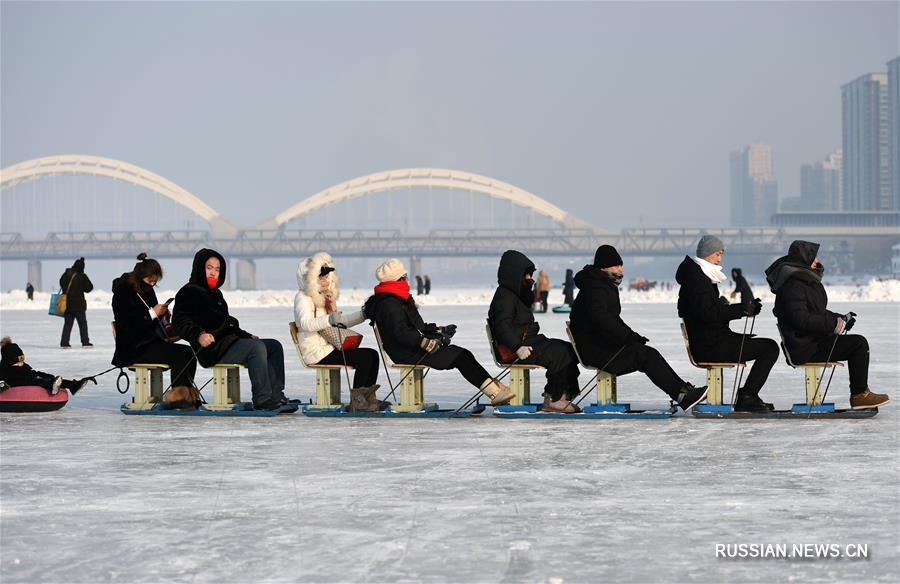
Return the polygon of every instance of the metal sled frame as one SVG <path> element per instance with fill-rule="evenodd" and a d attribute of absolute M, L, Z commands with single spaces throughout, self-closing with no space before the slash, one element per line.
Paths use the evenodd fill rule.
<path fill-rule="evenodd" d="M 315 403 L 304 406 L 304 414 L 307 408 L 312 409 L 321 408 L 330 409 L 339 408 L 345 405 L 342 401 L 341 392 L 341 371 L 346 366 L 342 365 L 328 365 L 310 364 L 305 361 L 300 348 L 299 331 L 297 324 L 292 320 L 289 324 L 290 334 L 298 356 L 304 367 L 315 370 L 316 374 L 316 392 Z M 350 365 L 347 369 L 354 369 Z"/>
<path fill-rule="evenodd" d="M 509 374 L 508 385 L 515 395 L 510 401 L 510 406 L 498 406 L 502 408 L 531 407 L 535 407 L 539 408 L 540 405 L 531 404 L 530 387 L 530 371 L 536 369 L 542 369 L 543 367 L 539 365 L 529 364 L 514 364 L 504 363 L 500 361 L 497 349 L 497 344 L 493 336 L 490 326 L 490 321 L 487 319 L 485 327 L 486 335 L 489 343 L 492 359 L 497 367 L 503 369 L 509 368 Z M 495 412 L 499 409 L 495 407 Z"/>
<path fill-rule="evenodd" d="M 707 373 L 707 404 L 713 406 L 719 406 L 723 405 L 723 370 L 726 368 L 742 368 L 746 367 L 746 362 L 700 362 L 696 361 L 691 352 L 687 330 L 683 319 L 680 325 L 683 338 L 690 363 L 697 368 L 705 369 Z M 700 406 L 693 407 L 694 412 Z"/>

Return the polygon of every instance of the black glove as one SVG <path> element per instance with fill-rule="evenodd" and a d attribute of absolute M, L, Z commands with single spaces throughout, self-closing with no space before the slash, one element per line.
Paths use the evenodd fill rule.
<path fill-rule="evenodd" d="M 745 304 L 744 311 L 744 315 L 749 316 L 755 316 L 761 313 L 762 305 L 761 299 L 757 298 Z"/>
<path fill-rule="evenodd" d="M 453 337 L 457 329 L 457 325 L 451 324 L 441 327 L 441 332 L 445 334 L 448 337 Z"/>
<path fill-rule="evenodd" d="M 852 312 L 849 312 L 843 316 L 846 323 L 844 330 L 849 331 L 854 325 L 856 321 L 856 313 Z"/>
<path fill-rule="evenodd" d="M 438 333 L 440 328 L 434 323 L 426 323 L 424 328 L 424 332 L 427 333 Z"/>
<path fill-rule="evenodd" d="M 646 345 L 649 341 L 649 339 L 638 334 L 634 332 L 629 336 L 628 344 L 641 344 Z"/>

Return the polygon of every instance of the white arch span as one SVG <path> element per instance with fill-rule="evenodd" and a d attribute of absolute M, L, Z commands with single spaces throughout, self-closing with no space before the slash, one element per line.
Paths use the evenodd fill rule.
<path fill-rule="evenodd" d="M 103 176 L 120 180 L 145 188 L 170 199 L 190 210 L 208 222 L 214 230 L 224 229 L 229 230 L 234 229 L 233 225 L 213 208 L 194 195 L 168 179 L 135 165 L 114 159 L 85 155 L 57 155 L 25 161 L 0 170 L 0 191 L 13 187 L 20 183 L 58 174 L 85 174 Z"/>
<path fill-rule="evenodd" d="M 341 202 L 377 192 L 396 189 L 426 187 L 457 189 L 477 192 L 494 198 L 507 200 L 535 211 L 569 227 L 592 227 L 587 223 L 568 213 L 536 195 L 507 183 L 488 177 L 464 171 L 430 168 L 408 168 L 375 173 L 345 181 L 317 193 L 301 201 L 259 226 L 264 229 L 277 228 L 296 218 Z"/>

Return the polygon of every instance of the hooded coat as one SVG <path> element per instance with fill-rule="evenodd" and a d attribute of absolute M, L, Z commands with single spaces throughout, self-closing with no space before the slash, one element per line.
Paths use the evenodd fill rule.
<path fill-rule="evenodd" d="M 580 355 L 587 363 L 598 363 L 610 354 L 617 352 L 622 346 L 641 341 L 641 336 L 630 328 L 620 317 L 621 307 L 618 287 L 602 269 L 592 265 L 586 265 L 574 278 L 580 292 L 573 303 L 570 318 L 570 327 Z"/>
<path fill-rule="evenodd" d="M 776 296 L 774 311 L 785 344 L 792 360 L 797 363 L 808 362 L 813 354 L 819 349 L 819 343 L 835 334 L 835 330 L 839 314 L 827 310 L 827 294 L 821 282 L 821 276 L 811 268 L 812 262 L 817 258 L 819 244 L 803 241 L 794 241 L 790 246 L 788 254 L 776 260 L 766 271 L 766 278 L 771 290 Z"/>
<path fill-rule="evenodd" d="M 320 289 L 318 279 L 323 266 L 334 268 L 334 262 L 328 253 L 318 253 L 299 264 L 297 272 L 298 291 L 294 300 L 294 320 L 299 330 L 299 345 L 302 358 L 305 364 L 315 364 L 330 354 L 335 349 L 317 332 L 330 327 L 328 314 L 325 309 L 326 294 L 336 302 L 339 297 L 339 278 L 335 271 L 329 272 L 327 289 L 324 294 Z M 354 326 L 363 322 L 365 318 L 361 310 L 343 317 L 348 326 Z"/>
<path fill-rule="evenodd" d="M 136 291 L 129 280 L 130 273 L 125 273 L 112 281 L 112 305 L 115 329 L 115 352 L 111 363 L 119 367 L 130 365 L 135 362 L 142 348 L 157 340 L 162 340 L 162 331 L 160 321 L 151 317 L 150 309 L 159 304 L 154 287 L 142 281 L 139 282 L 140 292 Z"/>
<path fill-rule="evenodd" d="M 84 260 L 80 258 L 74 262 L 72 267 L 66 269 L 60 278 L 59 283 L 61 290 L 67 294 L 66 303 L 66 314 L 73 314 L 86 311 L 87 307 L 85 295 L 93 290 L 93 285 L 89 278 L 84 272 Z"/>
<path fill-rule="evenodd" d="M 530 298 L 526 303 L 521 286 L 522 280 L 526 273 L 534 273 L 535 265 L 528 257 L 518 251 L 508 250 L 502 255 L 498 269 L 498 287 L 491 302 L 488 315 L 489 324 L 495 341 L 515 351 L 538 335 L 540 328 L 533 315 Z"/>
<path fill-rule="evenodd" d="M 691 348 L 695 355 L 713 352 L 723 343 L 737 339 L 740 343 L 741 334 L 733 332 L 729 327 L 729 321 L 744 317 L 744 306 L 740 304 L 731 304 L 720 295 L 717 285 L 711 282 L 696 262 L 687 255 L 676 271 L 676 280 L 680 286 L 678 304 L 678 314 L 685 322 Z"/>
<path fill-rule="evenodd" d="M 177 293 L 173 313 L 173 325 L 179 336 L 187 340 L 197 354 L 199 363 L 206 368 L 219 362 L 230 346 L 239 339 L 252 338 L 251 334 L 240 328 L 238 320 L 229 314 L 228 307 L 220 289 L 227 276 L 225 260 L 222 255 L 212 249 L 201 249 L 195 254 L 190 279 Z M 214 288 L 210 289 L 207 283 L 205 271 L 205 262 L 211 257 L 218 258 L 221 266 L 218 282 Z M 203 332 L 212 334 L 216 341 L 210 346 L 204 348 L 198 343 L 198 338 Z"/>

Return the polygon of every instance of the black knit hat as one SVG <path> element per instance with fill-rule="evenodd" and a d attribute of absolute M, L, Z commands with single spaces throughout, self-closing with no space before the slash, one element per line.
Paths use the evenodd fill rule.
<path fill-rule="evenodd" d="M 5 366 L 10 366 L 19 361 L 19 357 L 23 355 L 23 353 L 19 346 L 11 341 L 10 337 L 4 337 L 0 342 L 1 347 L 0 350 L 0 365 Z"/>
<path fill-rule="evenodd" d="M 606 268 L 614 266 L 623 265 L 623 260 L 615 248 L 610 245 L 602 245 L 596 249 L 594 260 L 594 266 L 601 268 Z"/>

